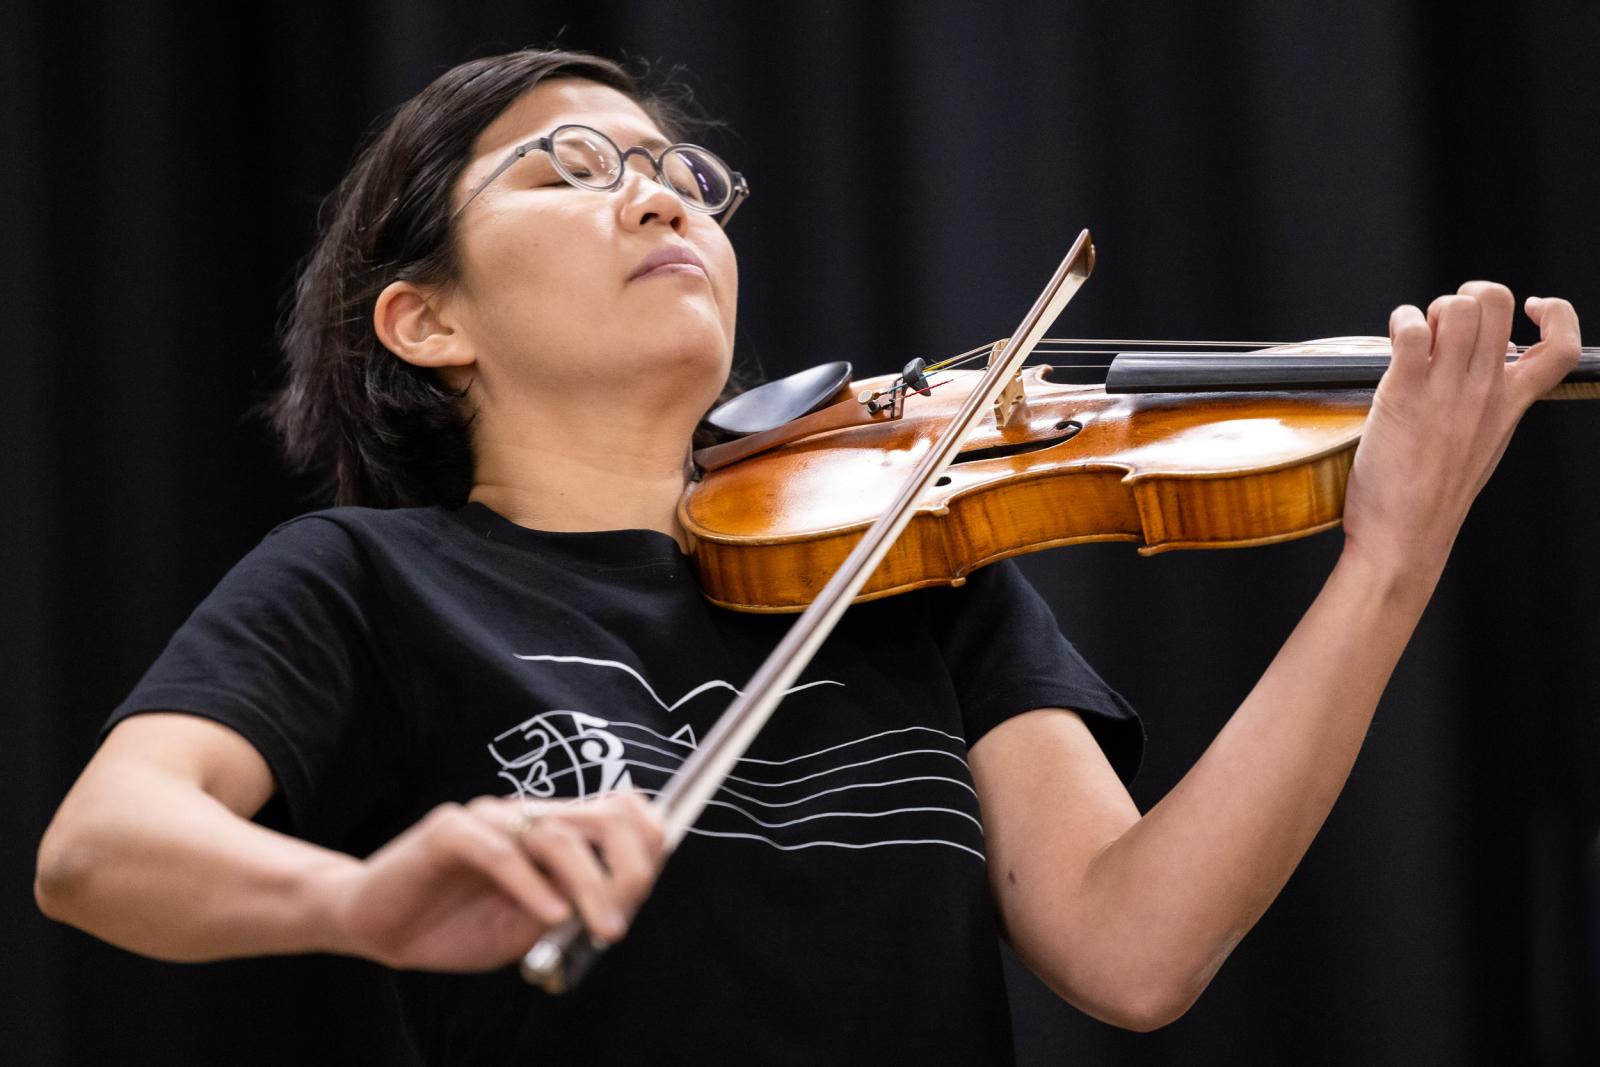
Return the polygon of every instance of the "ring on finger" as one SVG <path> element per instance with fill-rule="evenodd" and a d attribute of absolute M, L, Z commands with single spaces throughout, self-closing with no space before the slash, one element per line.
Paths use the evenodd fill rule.
<path fill-rule="evenodd" d="M 506 823 L 505 830 L 510 836 L 520 839 L 527 831 L 531 829 L 534 823 L 533 814 L 524 806 L 518 809 Z"/>

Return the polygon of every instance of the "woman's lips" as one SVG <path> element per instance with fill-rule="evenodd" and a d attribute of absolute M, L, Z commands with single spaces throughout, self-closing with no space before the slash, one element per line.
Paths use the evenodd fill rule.
<path fill-rule="evenodd" d="M 630 281 L 649 275 L 679 273 L 694 271 L 704 275 L 705 271 L 703 263 L 693 251 L 684 246 L 669 246 L 657 250 L 648 254 L 629 277 Z"/>

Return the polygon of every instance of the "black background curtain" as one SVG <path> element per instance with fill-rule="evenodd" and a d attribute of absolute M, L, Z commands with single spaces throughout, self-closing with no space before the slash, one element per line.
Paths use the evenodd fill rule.
<path fill-rule="evenodd" d="M 276 522 L 309 506 L 248 412 L 276 379 L 274 324 L 321 198 L 338 180 L 368 125 L 452 64 L 480 54 L 551 43 L 686 64 L 703 104 L 731 127 L 709 138 L 755 188 L 730 231 L 742 265 L 738 361 L 769 376 L 844 357 L 863 375 L 1007 335 L 1080 227 L 1093 227 L 1100 265 L 1055 332 L 1074 336 L 1281 339 L 1384 332 L 1389 311 L 1483 276 L 1574 301 L 1600 343 L 1600 85 L 1594 75 L 1600 23 L 1595 5 L 1240 5 L 495 2 L 229 5 L 206 17 L 177 2 L 82 6 L 12 0 L 0 29 L 0 218 L 6 381 L 0 390 L 3 689 L 4 982 L 0 1042 L 12 1062 L 285 1062 L 294 1056 L 402 1063 L 391 1007 L 353 961 L 301 958 L 176 967 L 135 957 L 41 918 L 30 899 L 34 848 L 50 814 L 91 752 L 97 728 L 205 591 Z M 1589 533 L 1600 526 L 1600 425 L 1592 404 L 1552 402 L 1533 409 L 1460 536 L 1451 565 L 1381 706 L 1352 780 L 1288 887 L 1185 1018 L 1153 1035 L 1122 1033 L 1075 1012 L 1018 970 L 1011 977 L 1022 1063 L 1593 1062 L 1600 1002 L 1599 569 Z M 1336 532 L 1263 550 L 1138 558 L 1127 545 L 1078 546 L 1024 561 L 1072 640 L 1146 715 L 1152 744 L 1133 795 L 1148 809 L 1201 754 L 1313 597 L 1341 545 Z"/>

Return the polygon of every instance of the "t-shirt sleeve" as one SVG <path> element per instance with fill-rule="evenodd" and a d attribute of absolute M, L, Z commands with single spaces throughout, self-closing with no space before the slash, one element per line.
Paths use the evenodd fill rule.
<path fill-rule="evenodd" d="M 306 836 L 319 802 L 333 778 L 371 773 L 375 768 L 363 764 L 378 757 L 371 740 L 385 731 L 371 729 L 372 707 L 383 699 L 375 648 L 375 615 L 383 610 L 375 579 L 352 537 L 335 522 L 307 515 L 276 528 L 224 577 L 170 640 L 163 652 L 102 728 L 101 738 L 126 717 L 149 711 L 182 711 L 220 722 L 241 734 L 261 753 L 279 785 L 292 831 Z"/>
<path fill-rule="evenodd" d="M 1079 712 L 1124 784 L 1135 776 L 1143 753 L 1144 735 L 1140 719 L 1128 702 L 1102 679 L 1062 635 L 1050 609 L 1012 561 L 1005 560 L 974 572 L 963 587 L 940 592 L 946 603 L 934 606 L 933 629 L 958 695 L 969 749 L 991 728 L 1012 717 L 1042 707 L 1064 707 Z"/>

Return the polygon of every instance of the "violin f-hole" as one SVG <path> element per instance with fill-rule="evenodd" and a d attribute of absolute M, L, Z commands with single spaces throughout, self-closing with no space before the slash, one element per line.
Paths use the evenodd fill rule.
<path fill-rule="evenodd" d="M 1076 436 L 1083 428 L 1082 423 L 1070 419 L 1057 422 L 1049 434 L 1024 441 L 963 450 L 953 459 L 953 465 L 1031 453 L 1051 448 Z"/>

